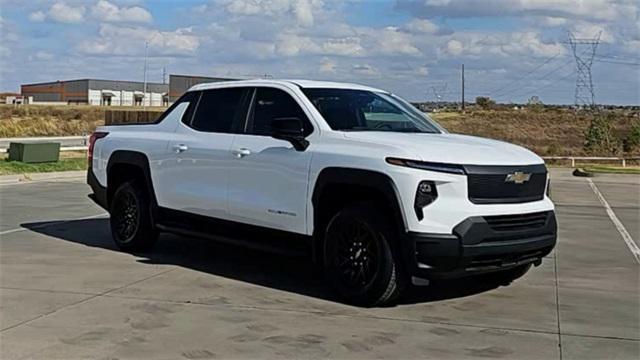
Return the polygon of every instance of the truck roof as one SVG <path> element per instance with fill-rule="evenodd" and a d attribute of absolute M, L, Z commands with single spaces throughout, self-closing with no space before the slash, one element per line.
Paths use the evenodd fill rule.
<path fill-rule="evenodd" d="M 245 80 L 227 81 L 197 84 L 189 89 L 188 91 L 204 90 L 225 87 L 268 85 L 282 85 L 289 86 L 293 84 L 303 88 L 329 88 L 346 89 L 361 90 L 377 92 L 386 92 L 386 91 L 379 89 L 358 84 L 337 82 L 322 81 L 295 79 L 254 79 L 250 80 Z"/>

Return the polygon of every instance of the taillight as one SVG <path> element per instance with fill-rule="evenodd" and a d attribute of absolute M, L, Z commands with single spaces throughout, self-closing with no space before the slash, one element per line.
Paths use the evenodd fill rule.
<path fill-rule="evenodd" d="M 89 139 L 89 143 L 87 155 L 89 169 L 90 168 L 92 167 L 93 154 L 95 142 L 99 139 L 106 137 L 108 134 L 108 132 L 95 132 L 93 133 L 92 133 Z"/>

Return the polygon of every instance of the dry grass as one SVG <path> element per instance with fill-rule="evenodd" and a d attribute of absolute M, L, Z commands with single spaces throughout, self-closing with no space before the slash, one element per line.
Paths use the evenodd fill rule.
<path fill-rule="evenodd" d="M 22 106 L 2 105 L 0 108 L 0 137 L 43 136 L 84 135 L 90 133 L 98 126 L 102 125 L 104 121 L 104 108 L 100 107 L 84 106 Z"/>
<path fill-rule="evenodd" d="M 106 107 L 82 105 L 74 106 L 51 106 L 29 105 L 18 106 L 8 105 L 0 105 L 0 137 L 46 136 L 84 135 L 92 133 L 96 127 L 104 124 L 105 110 L 131 110 L 131 107 Z M 151 111 L 164 111 L 166 108 L 147 108 Z"/>
<path fill-rule="evenodd" d="M 567 109 L 546 109 L 539 111 L 517 110 L 477 110 L 468 112 L 464 114 L 456 113 L 436 113 L 431 116 L 451 132 L 474 135 L 502 140 L 524 146 L 541 155 L 551 156 L 574 155 L 572 156 L 586 155 L 583 148 L 585 137 L 585 133 L 590 124 L 591 119 L 589 114 L 576 114 L 572 111 Z M 624 137 L 629 131 L 634 120 L 638 121 L 638 113 L 617 111 L 614 126 L 620 137 Z M 621 154 L 598 154 L 602 156 Z M 638 148 L 632 155 L 638 155 Z"/>
<path fill-rule="evenodd" d="M 503 140 L 524 146 L 541 155 L 553 156 L 570 155 L 585 155 L 583 147 L 585 135 L 591 120 L 588 114 L 577 114 L 567 109 L 544 109 L 539 111 L 521 110 L 472 110 L 464 114 L 456 113 L 437 113 L 432 116 L 451 132 L 474 135 Z M 104 124 L 105 110 L 134 110 L 130 107 L 64 106 L 44 106 L 30 105 L 24 106 L 0 105 L 0 137 L 84 135 L 91 133 L 96 127 Z M 621 137 L 628 133 L 633 121 L 638 121 L 638 113 L 617 111 L 614 127 Z M 635 149 L 630 155 L 640 155 L 640 149 Z M 164 108 L 149 108 L 150 111 L 162 111 Z M 619 154 L 597 154 L 602 156 Z"/>

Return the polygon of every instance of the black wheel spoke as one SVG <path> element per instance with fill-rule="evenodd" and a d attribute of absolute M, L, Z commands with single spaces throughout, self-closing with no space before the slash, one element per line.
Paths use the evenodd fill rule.
<path fill-rule="evenodd" d="M 341 222 L 336 224 L 332 231 L 332 236 L 336 242 L 336 258 L 334 262 L 339 273 L 341 274 L 343 282 L 350 287 L 359 288 L 366 287 L 374 279 L 376 272 L 377 260 L 374 230 L 366 223 L 359 221 Z"/>

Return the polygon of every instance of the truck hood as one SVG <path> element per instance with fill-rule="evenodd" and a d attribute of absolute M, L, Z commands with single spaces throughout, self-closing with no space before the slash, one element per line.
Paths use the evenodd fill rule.
<path fill-rule="evenodd" d="M 523 165 L 540 164 L 544 161 L 534 153 L 522 147 L 505 142 L 472 136 L 452 134 L 405 133 L 389 132 L 372 132 L 344 132 L 346 138 L 364 142 L 382 144 L 397 147 L 407 152 L 413 152 L 417 160 L 433 162 L 467 165 Z"/>

